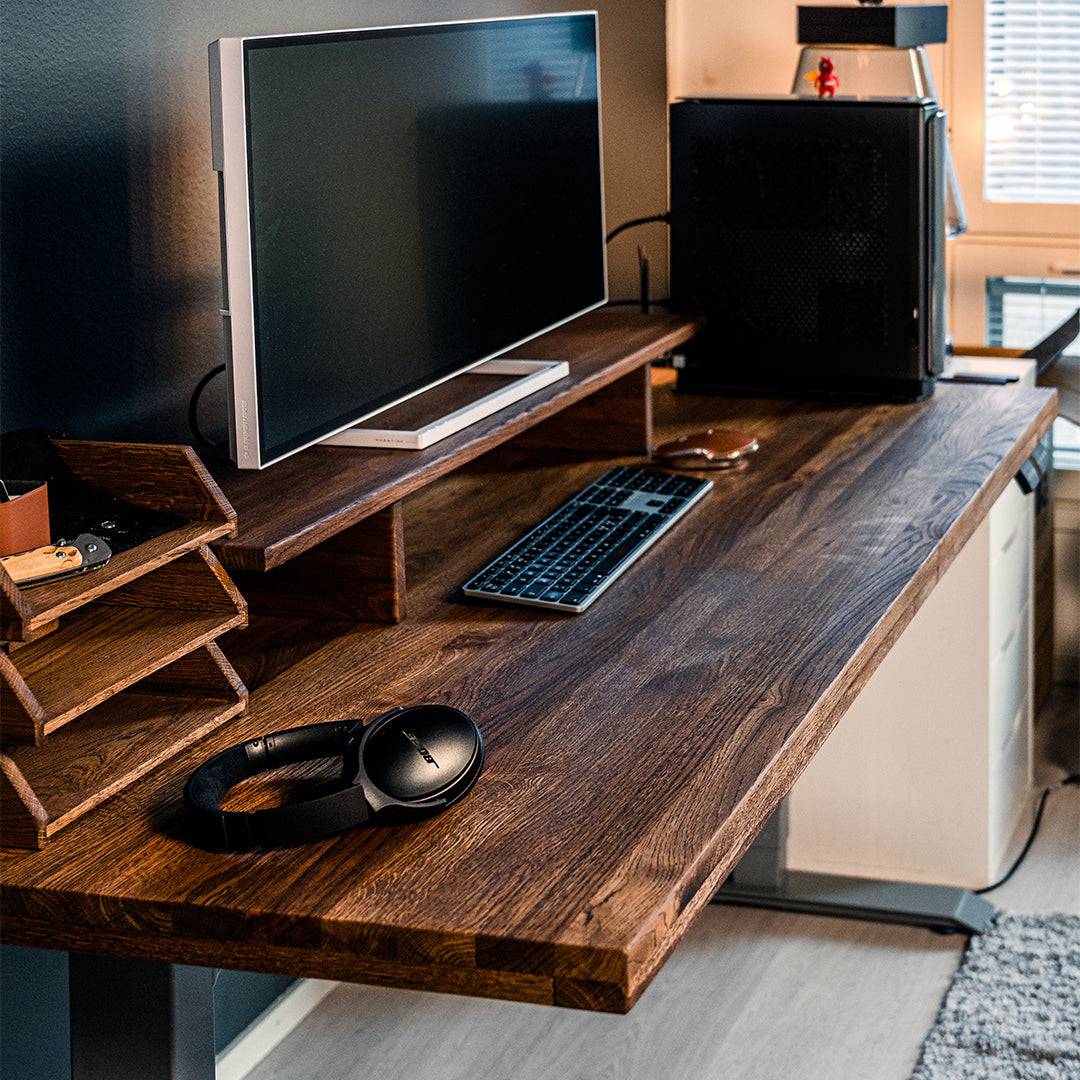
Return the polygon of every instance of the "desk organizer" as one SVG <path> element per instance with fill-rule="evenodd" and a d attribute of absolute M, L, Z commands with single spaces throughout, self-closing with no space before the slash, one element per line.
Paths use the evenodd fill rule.
<path fill-rule="evenodd" d="M 248 691 L 215 643 L 224 632 L 247 624 L 247 605 L 208 545 L 236 533 L 236 515 L 194 453 L 187 447 L 57 440 L 56 445 L 72 470 L 86 481 L 147 508 L 172 511 L 188 519 L 188 524 L 114 556 L 103 569 L 23 591 L 0 568 L 0 804 L 4 846 L 42 847 L 53 834 L 244 709 Z"/>

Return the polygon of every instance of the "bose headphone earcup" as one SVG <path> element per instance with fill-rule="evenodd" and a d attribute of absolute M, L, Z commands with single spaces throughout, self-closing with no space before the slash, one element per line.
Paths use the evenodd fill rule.
<path fill-rule="evenodd" d="M 471 718 L 459 710 L 443 705 L 422 705 L 389 715 L 355 746 L 362 758 L 355 763 L 374 786 L 393 800 L 419 807 L 425 803 L 436 809 L 450 805 L 470 790 L 479 774 L 483 759 L 483 743 L 479 729 Z"/>

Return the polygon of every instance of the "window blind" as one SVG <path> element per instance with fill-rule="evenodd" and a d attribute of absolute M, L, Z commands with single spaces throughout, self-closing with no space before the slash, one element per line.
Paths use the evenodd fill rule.
<path fill-rule="evenodd" d="M 1062 279 L 1046 279 L 1011 277 L 988 277 L 986 281 L 986 340 L 988 344 L 1027 349 L 1034 345 L 1071 315 L 1080 305 L 1080 283 Z M 1080 352 L 1080 339 L 1067 348 L 1066 353 L 1071 356 Z"/>
<path fill-rule="evenodd" d="M 984 193 L 987 201 L 1049 204 L 1080 203 L 1080 0 L 985 0 L 984 76 L 985 80 L 985 132 Z"/>

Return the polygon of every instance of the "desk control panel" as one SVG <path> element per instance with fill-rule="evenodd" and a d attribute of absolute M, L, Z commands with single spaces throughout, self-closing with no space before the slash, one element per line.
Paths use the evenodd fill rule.
<path fill-rule="evenodd" d="M 647 469 L 616 467 L 600 476 L 484 568 L 463 587 L 469 597 L 536 606 L 575 613 L 584 611 L 620 574 L 691 509 L 713 485 L 712 481 Z"/>

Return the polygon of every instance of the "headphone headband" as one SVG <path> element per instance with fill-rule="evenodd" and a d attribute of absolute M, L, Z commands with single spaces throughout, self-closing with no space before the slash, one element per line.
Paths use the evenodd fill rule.
<path fill-rule="evenodd" d="M 267 809 L 252 811 L 225 811 L 219 807 L 229 789 L 245 779 L 285 765 L 344 754 L 349 732 L 361 725 L 351 722 L 331 722 L 290 729 L 229 747 L 208 760 L 192 775 L 184 791 L 187 819 L 200 845 L 236 850 L 306 842 L 365 822 L 371 814 L 361 785 L 349 786 L 322 796 Z"/>
<path fill-rule="evenodd" d="M 185 812 L 195 842 L 206 847 L 235 851 L 296 844 L 318 839 L 373 820 L 411 820 L 445 809 L 472 788 L 483 764 L 483 743 L 477 726 L 466 714 L 441 704 L 393 708 L 365 726 L 359 721 L 337 721 L 297 727 L 236 744 L 211 757 L 192 774 L 184 789 Z M 240 781 L 281 766 L 330 757 L 342 758 L 341 787 L 329 793 L 267 809 L 251 811 L 225 811 L 220 806 L 227 792 Z M 370 778 L 364 752 L 378 734 L 379 765 L 389 765 L 391 777 L 395 766 L 415 769 L 414 755 L 438 769 L 439 765 L 411 729 L 398 725 L 396 744 L 386 747 L 389 724 L 408 715 L 434 723 L 433 736 L 443 739 L 439 749 L 445 768 L 437 790 L 398 797 Z"/>

